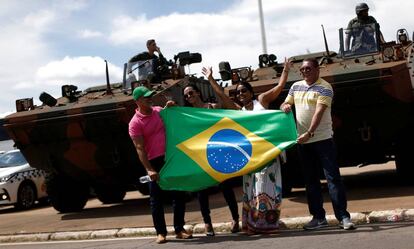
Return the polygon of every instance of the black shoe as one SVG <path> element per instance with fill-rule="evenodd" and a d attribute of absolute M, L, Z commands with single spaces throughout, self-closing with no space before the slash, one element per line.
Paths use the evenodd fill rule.
<path fill-rule="evenodd" d="M 303 229 L 308 230 L 315 230 L 325 227 L 329 226 L 328 225 L 328 223 L 326 219 L 325 218 L 321 219 L 319 219 L 313 218 L 311 221 L 303 226 Z"/>
<path fill-rule="evenodd" d="M 205 232 L 206 236 L 215 236 L 215 233 L 213 227 L 211 223 L 207 223 L 206 225 L 205 223 Z"/>
<path fill-rule="evenodd" d="M 240 230 L 239 221 L 237 221 L 233 220 L 231 226 L 231 233 L 238 233 Z"/>

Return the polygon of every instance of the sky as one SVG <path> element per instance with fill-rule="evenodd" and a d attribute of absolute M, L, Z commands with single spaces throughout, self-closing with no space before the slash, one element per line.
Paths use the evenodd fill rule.
<path fill-rule="evenodd" d="M 106 82 L 104 59 L 108 61 L 110 82 L 120 82 L 122 78 L 123 64 L 136 54 L 146 50 L 145 44 L 148 39 L 155 38 L 163 54 L 169 59 L 180 52 L 186 51 L 201 53 L 203 59 L 201 63 L 191 65 L 186 72 L 200 75 L 201 66 L 213 66 L 214 77 L 218 77 L 218 63 L 227 60 L 233 68 L 245 66 L 257 67 L 258 57 L 262 52 L 262 46 L 258 5 L 256 0 L 107 0 L 61 0 L 57 1 L 45 0 L 0 0 L 0 117 L 15 111 L 15 99 L 34 97 L 35 104 L 40 104 L 38 97 L 44 91 L 59 98 L 61 85 L 69 84 L 78 86 L 79 91 Z M 338 29 L 347 26 L 348 21 L 355 16 L 355 6 L 361 0 L 296 0 L 292 1 L 262 0 L 267 44 L 267 52 L 275 54 L 281 63 L 285 57 L 308 53 L 323 51 L 324 47 L 321 24 L 324 25 L 330 50 L 339 51 Z M 414 30 L 414 20 L 412 16 L 414 1 L 404 0 L 369 0 L 370 14 L 379 22 L 386 41 L 395 40 L 397 29 L 406 28 L 411 38 Z"/>

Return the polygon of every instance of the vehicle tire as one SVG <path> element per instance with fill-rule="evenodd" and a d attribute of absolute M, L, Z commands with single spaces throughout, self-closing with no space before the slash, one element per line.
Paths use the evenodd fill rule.
<path fill-rule="evenodd" d="M 186 204 L 188 202 L 190 202 L 197 197 L 197 196 L 196 192 L 190 192 L 186 191 L 185 194 L 185 200 Z"/>
<path fill-rule="evenodd" d="M 46 190 L 49 197 L 52 205 L 55 209 L 61 213 L 78 212 L 82 210 L 86 204 L 89 196 L 89 190 L 88 186 L 83 183 L 73 180 L 68 177 L 52 173 L 47 175 L 46 180 Z"/>
<path fill-rule="evenodd" d="M 17 202 L 15 205 L 16 208 L 20 210 L 25 210 L 29 209 L 33 207 L 37 198 L 37 195 L 35 187 L 32 183 L 28 182 L 23 182 L 19 187 L 17 197 Z"/>
<path fill-rule="evenodd" d="M 291 195 L 293 186 L 292 179 L 291 179 L 292 177 L 288 169 L 286 169 L 287 167 L 287 165 L 283 165 L 281 170 L 282 174 L 282 195 L 283 197 L 287 197 Z"/>
<path fill-rule="evenodd" d="M 412 153 L 409 148 L 411 148 L 408 144 L 404 145 L 405 144 L 402 144 L 396 147 L 395 160 L 397 172 L 400 178 L 405 182 L 412 182 L 412 178 L 414 177 L 414 162 Z"/>
<path fill-rule="evenodd" d="M 137 184 L 137 188 L 139 192 L 143 195 L 149 195 L 149 184 Z"/>
<path fill-rule="evenodd" d="M 106 187 L 100 187 L 95 189 L 95 193 L 96 193 L 98 199 L 104 204 L 109 204 L 118 203 L 122 202 L 126 194 L 126 191 L 115 187 L 114 188 Z"/>
<path fill-rule="evenodd" d="M 281 167 L 282 181 L 282 196 L 287 197 L 291 195 L 293 187 L 305 187 L 304 180 L 301 165 L 299 158 L 298 148 L 295 146 L 286 151 L 286 163 L 282 163 Z"/>
<path fill-rule="evenodd" d="M 39 199 L 38 200 L 39 206 L 48 206 L 50 205 L 50 201 L 49 197 L 44 197 Z"/>
<path fill-rule="evenodd" d="M 411 106 L 411 111 L 409 116 L 410 118 L 407 127 L 401 130 L 400 134 L 399 134 L 396 142 L 395 153 L 395 160 L 397 173 L 402 181 L 405 183 L 412 184 L 414 183 L 412 180 L 414 176 L 414 160 L 412 152 L 412 142 L 414 139 L 414 134 L 412 131 L 414 128 L 414 102 Z"/>

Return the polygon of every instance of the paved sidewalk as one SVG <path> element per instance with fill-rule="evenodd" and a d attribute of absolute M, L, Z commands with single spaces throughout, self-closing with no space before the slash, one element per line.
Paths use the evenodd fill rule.
<path fill-rule="evenodd" d="M 133 237 L 148 236 L 156 236 L 155 229 L 146 227 L 144 228 L 126 228 L 90 231 L 82 231 L 62 232 L 29 234 L 9 235 L 4 235 L 0 236 L 0 243 L 21 242 L 49 241 L 68 240 L 102 239 L 107 238 Z M 363 213 L 351 213 L 351 219 L 356 225 L 378 223 L 387 223 L 407 221 L 414 221 L 414 209 L 399 209 L 395 210 L 373 211 L 365 214 Z M 282 230 L 289 229 L 301 229 L 303 225 L 310 221 L 312 217 L 308 216 L 307 217 L 285 218 L 280 220 L 280 227 Z M 214 223 L 213 226 L 217 233 L 230 233 L 231 222 L 226 222 L 222 223 Z M 184 229 L 195 234 L 200 234 L 204 233 L 204 224 L 195 224 L 193 225 L 186 225 Z M 329 225 L 337 227 L 338 223 L 333 215 L 328 215 L 327 218 Z M 174 233 L 173 227 L 169 226 L 167 231 L 171 235 L 175 234 Z"/>
<path fill-rule="evenodd" d="M 128 193 L 123 203 L 102 205 L 97 199 L 91 199 L 82 212 L 62 214 L 58 213 L 51 207 L 39 207 L 26 211 L 17 211 L 10 207 L 1 207 L 0 243 L 71 240 L 150 236 L 155 237 L 151 216 L 148 197 L 139 195 L 136 191 Z M 351 214 L 353 222 L 358 225 L 380 223 L 405 222 L 414 221 L 414 188 L 400 184 L 395 172 L 395 165 L 389 164 L 380 166 L 369 166 L 361 169 L 357 168 L 341 169 L 347 189 L 348 203 L 348 210 Z M 295 189 L 291 195 L 283 199 L 280 226 L 281 230 L 299 229 L 312 218 L 308 216 L 306 196 L 304 189 Z M 210 201 L 211 215 L 216 233 L 230 233 L 230 220 L 230 213 L 221 192 L 210 194 Z M 186 230 L 204 236 L 204 229 L 197 199 L 194 199 L 186 204 Z M 325 202 L 324 204 L 327 214 L 333 214 L 332 206 L 325 188 L 324 195 Z M 165 213 L 167 224 L 171 225 L 173 220 L 171 206 L 167 204 Z M 239 204 L 239 210 L 241 210 L 242 187 L 235 187 L 235 191 Z M 332 228 L 336 229 L 338 223 L 332 215 L 328 215 L 327 219 Z M 173 236 L 173 228 L 169 227 L 169 233 Z"/>

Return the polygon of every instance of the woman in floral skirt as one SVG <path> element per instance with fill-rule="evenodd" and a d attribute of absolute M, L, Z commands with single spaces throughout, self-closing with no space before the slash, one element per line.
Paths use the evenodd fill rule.
<path fill-rule="evenodd" d="M 282 194 L 281 175 L 281 165 L 280 160 L 280 156 L 268 163 L 265 167 L 258 171 L 243 176 L 243 191 L 242 224 L 242 230 L 248 234 L 267 233 L 273 233 L 277 231 L 279 227 L 279 221 L 281 209 Z M 274 87 L 266 92 L 260 94 L 256 100 L 254 95 L 252 86 L 247 82 L 240 82 L 237 87 L 237 97 L 239 101 L 243 106 L 242 110 L 249 111 L 259 111 L 268 109 L 270 103 L 275 100 L 283 89 L 286 83 L 291 63 L 285 59 L 284 68 L 278 84 Z"/>

